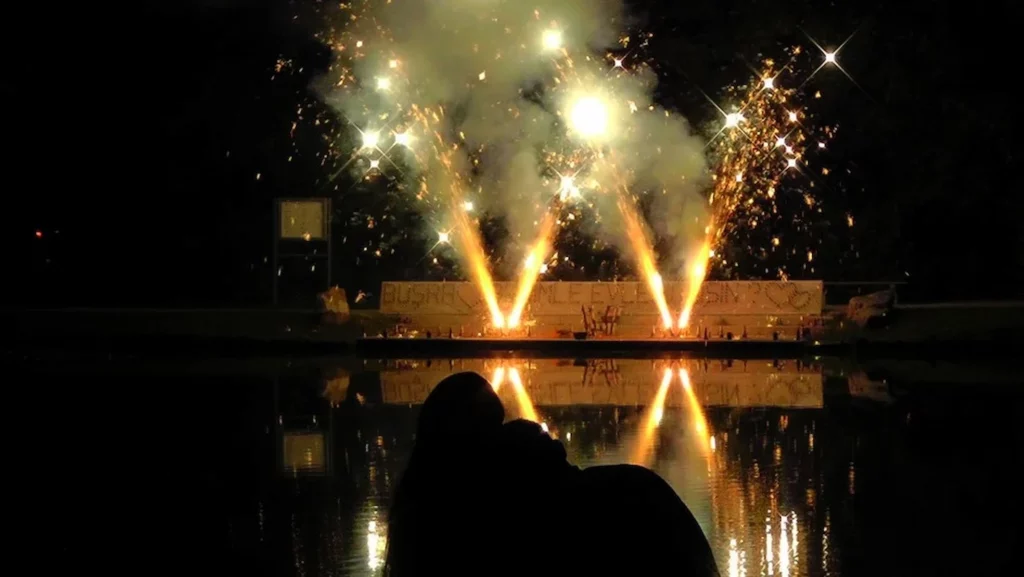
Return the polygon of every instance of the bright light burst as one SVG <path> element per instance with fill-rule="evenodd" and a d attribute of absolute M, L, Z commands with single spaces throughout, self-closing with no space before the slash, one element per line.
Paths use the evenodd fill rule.
<path fill-rule="evenodd" d="M 580 195 L 580 190 L 575 182 L 575 177 L 564 175 L 560 177 L 560 184 L 558 193 L 560 200 L 565 201 L 570 198 L 579 197 Z"/>
<path fill-rule="evenodd" d="M 379 132 L 367 130 L 362 133 L 362 147 L 366 149 L 370 149 L 377 148 L 380 140 Z"/>
<path fill-rule="evenodd" d="M 571 129 L 585 139 L 590 139 L 604 136 L 608 130 L 609 120 L 609 113 L 607 105 L 599 98 L 594 96 L 584 96 L 575 101 L 572 105 L 569 115 Z"/>
<path fill-rule="evenodd" d="M 402 132 L 400 133 L 395 133 L 394 138 L 395 144 L 406 147 L 410 146 L 412 142 L 412 137 L 406 132 Z"/>
<path fill-rule="evenodd" d="M 554 51 L 560 49 L 562 46 L 562 32 L 557 29 L 546 29 L 542 35 L 542 46 L 545 51 Z"/>

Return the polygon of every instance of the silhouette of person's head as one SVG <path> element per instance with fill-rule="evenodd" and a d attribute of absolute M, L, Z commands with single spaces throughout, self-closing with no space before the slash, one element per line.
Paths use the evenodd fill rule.
<path fill-rule="evenodd" d="M 448 376 L 436 386 L 422 406 L 417 427 L 416 442 L 408 465 L 395 493 L 390 513 L 386 575 L 425 574 L 444 571 L 451 561 L 451 535 L 440 527 L 459 526 L 474 528 L 460 538 L 460 548 L 486 557 L 495 543 L 493 528 L 501 517 L 497 515 L 500 492 L 494 489 L 499 476 L 495 466 L 504 417 L 504 410 L 499 398 L 488 381 L 476 373 L 466 372 Z"/>
<path fill-rule="evenodd" d="M 443 379 L 428 396 L 420 412 L 416 440 L 417 447 L 433 450 L 453 447 L 468 441 L 476 442 L 493 438 L 500 432 L 505 413 L 501 402 L 490 383 L 476 372 L 461 372 Z"/>

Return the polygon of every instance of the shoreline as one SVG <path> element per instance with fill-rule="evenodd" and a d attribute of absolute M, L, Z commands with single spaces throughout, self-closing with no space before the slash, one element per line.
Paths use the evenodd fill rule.
<path fill-rule="evenodd" d="M 656 341 L 564 340 L 410 339 L 360 339 L 354 342 L 298 339 L 281 339 L 273 340 L 238 337 L 231 338 L 187 335 L 126 335 L 117 337 L 99 336 L 88 338 L 81 336 L 21 339 L 4 343 L 7 355 L 25 354 L 35 358 L 54 358 L 75 357 L 100 358 L 114 355 L 147 358 L 278 358 L 287 357 L 432 358 L 477 358 L 500 357 L 535 358 L 661 358 L 692 357 L 724 359 L 795 359 L 817 357 L 846 357 L 862 359 L 910 359 L 931 360 L 1004 357 L 1018 352 L 1024 343 L 1019 340 L 1006 340 L 997 342 L 956 340 L 827 342 L 775 341 Z"/>
<path fill-rule="evenodd" d="M 938 304 L 897 309 L 892 321 L 881 329 L 865 330 L 840 322 L 809 340 L 698 339 L 532 338 L 424 338 L 363 338 L 363 333 L 374 335 L 395 325 L 396 319 L 375 310 L 354 310 L 343 322 L 331 321 L 321 311 L 270 309 L 100 309 L 0 310 L 0 320 L 9 329 L 0 334 L 0 346 L 11 352 L 65 355 L 133 354 L 146 356 L 219 357 L 356 355 L 366 357 L 506 356 L 514 352 L 533 357 L 613 356 L 658 357 L 685 355 L 715 358 L 798 358 L 812 356 L 900 357 L 935 358 L 1016 354 L 1024 343 L 1024 307 L 1017 303 L 978 302 L 945 307 Z"/>

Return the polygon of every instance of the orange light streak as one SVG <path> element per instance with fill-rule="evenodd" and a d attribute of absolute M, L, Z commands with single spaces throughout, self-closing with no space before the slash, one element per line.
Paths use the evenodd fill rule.
<path fill-rule="evenodd" d="M 646 465 L 650 453 L 654 443 L 654 435 L 663 417 L 664 406 L 669 388 L 673 375 L 671 368 L 665 367 L 661 382 L 654 399 L 644 418 L 639 438 L 630 462 L 639 465 Z"/>
<path fill-rule="evenodd" d="M 634 206 L 629 203 L 624 196 L 620 195 L 618 201 L 618 207 L 625 222 L 627 237 L 636 255 L 641 273 L 659 311 L 664 328 L 672 328 L 672 318 L 665 298 L 663 281 L 661 276 L 657 271 L 654 254 L 645 229 Z"/>
<path fill-rule="evenodd" d="M 535 422 L 540 422 L 538 415 L 529 396 L 524 386 L 517 368 L 514 367 L 509 370 L 509 376 L 512 383 L 517 403 L 519 409 L 520 417 Z"/>
<path fill-rule="evenodd" d="M 682 330 L 688 327 L 695 304 L 706 276 L 710 254 L 711 238 L 706 238 L 695 256 L 695 261 L 692 266 L 688 267 L 683 300 L 684 304 L 679 318 L 677 328 Z"/>
<path fill-rule="evenodd" d="M 687 401 L 687 406 L 695 424 L 695 429 L 698 435 L 699 445 L 703 454 L 707 455 L 710 451 L 713 445 L 713 437 L 709 435 L 709 428 L 701 405 L 694 392 L 687 369 L 683 368 L 679 368 L 678 373 Z"/>
<path fill-rule="evenodd" d="M 460 193 L 453 194 L 451 212 L 460 233 L 458 237 L 461 241 L 461 247 L 470 267 L 472 277 L 486 304 L 490 313 L 492 326 L 499 329 L 505 327 L 505 319 L 500 309 L 493 280 L 478 230 L 470 221 L 464 208 Z"/>
<path fill-rule="evenodd" d="M 492 377 L 490 381 L 494 391 L 497 392 L 501 386 L 504 380 L 505 374 L 505 366 L 500 366 L 495 368 L 492 374 Z"/>
<path fill-rule="evenodd" d="M 520 323 L 522 314 L 540 274 L 541 269 L 551 249 L 551 241 L 555 226 L 555 217 L 552 211 L 547 211 L 541 223 L 538 238 L 528 253 L 520 279 L 513 307 L 507 318 L 509 328 L 517 328 Z"/>

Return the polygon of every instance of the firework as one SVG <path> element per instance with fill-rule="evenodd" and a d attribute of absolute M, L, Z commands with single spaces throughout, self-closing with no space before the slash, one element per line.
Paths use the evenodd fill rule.
<path fill-rule="evenodd" d="M 779 192 L 784 178 L 806 176 L 807 145 L 813 134 L 816 149 L 824 149 L 834 130 L 828 126 L 817 132 L 800 100 L 799 48 L 793 48 L 787 65 L 779 67 L 773 59 L 765 60 L 762 72 L 742 87 L 729 87 L 727 97 L 736 99 L 735 109 L 729 112 L 719 109 L 723 119 L 721 130 L 710 140 L 709 151 L 713 166 L 712 183 L 708 197 L 710 219 L 698 248 L 689 260 L 684 283 L 683 308 L 677 323 L 680 330 L 687 327 L 702 284 L 713 264 L 728 265 L 724 258 L 714 261 L 715 254 L 724 254 L 723 248 L 730 235 L 742 228 L 752 229 L 780 218 Z M 813 208 L 816 202 L 812 196 L 804 195 L 806 208 Z M 780 279 L 787 279 L 787 272 L 781 268 L 774 272 Z M 773 237 L 771 251 L 779 247 L 778 237 Z M 800 215 L 789 212 L 784 218 L 799 219 Z"/>
<path fill-rule="evenodd" d="M 527 304 L 534 285 L 541 272 L 545 259 L 550 251 L 551 241 L 555 220 L 553 213 L 549 212 L 544 216 L 538 235 L 538 239 L 528 253 L 520 279 L 512 310 L 508 317 L 508 326 L 513 329 L 518 327 L 524 310 Z"/>
<path fill-rule="evenodd" d="M 453 196 L 453 205 L 451 213 L 457 224 L 463 254 L 466 255 L 473 277 L 474 283 L 478 288 L 491 316 L 491 325 L 497 329 L 505 328 L 505 318 L 500 309 L 494 284 L 477 227 L 468 218 L 465 211 L 461 209 L 460 203 L 457 196 Z"/>
<path fill-rule="evenodd" d="M 581 235 L 594 249 L 607 242 L 624 248 L 656 301 L 664 329 L 686 329 L 706 275 L 729 267 L 722 247 L 735 232 L 781 218 L 776 193 L 784 176 L 806 173 L 809 116 L 798 102 L 794 49 L 786 66 L 768 60 L 755 82 L 726 90 L 734 104 L 721 112 L 720 130 L 706 146 L 681 117 L 655 105 L 650 96 L 656 76 L 642 55 L 650 35 L 627 35 L 611 23 L 621 21 L 614 5 L 580 0 L 543 0 L 529 10 L 510 2 L 377 2 L 361 0 L 337 6 L 320 38 L 336 55 L 330 72 L 319 84 L 321 98 L 342 118 L 346 127 L 329 145 L 333 178 L 349 172 L 356 182 L 380 182 L 407 200 L 446 236 L 431 249 L 453 254 L 479 289 L 495 329 L 514 329 L 522 325 L 532 289 L 541 274 L 559 277 L 559 267 L 573 268 L 572 255 L 554 251 L 561 235 L 586 224 L 608 233 L 597 239 Z M 499 306 L 482 225 L 495 219 L 503 220 L 509 233 L 502 252 L 526 254 L 522 266 L 516 268 L 517 290 L 507 315 Z M 658 229 L 678 229 L 683 221 L 699 234 L 679 237 L 672 260 L 685 260 L 682 307 L 675 321 L 667 302 L 654 241 Z M 653 223 L 647 223 L 639 208 L 644 197 L 654 204 Z M 619 38 L 593 53 L 596 38 Z M 385 220 L 387 215 L 367 219 L 368 227 Z"/>
<path fill-rule="evenodd" d="M 665 298 L 663 280 L 657 269 L 655 257 L 643 225 L 635 210 L 625 198 L 620 198 L 619 202 L 622 215 L 625 220 L 627 234 L 638 260 L 641 274 L 657 306 L 664 328 L 672 328 L 672 318 Z"/>

